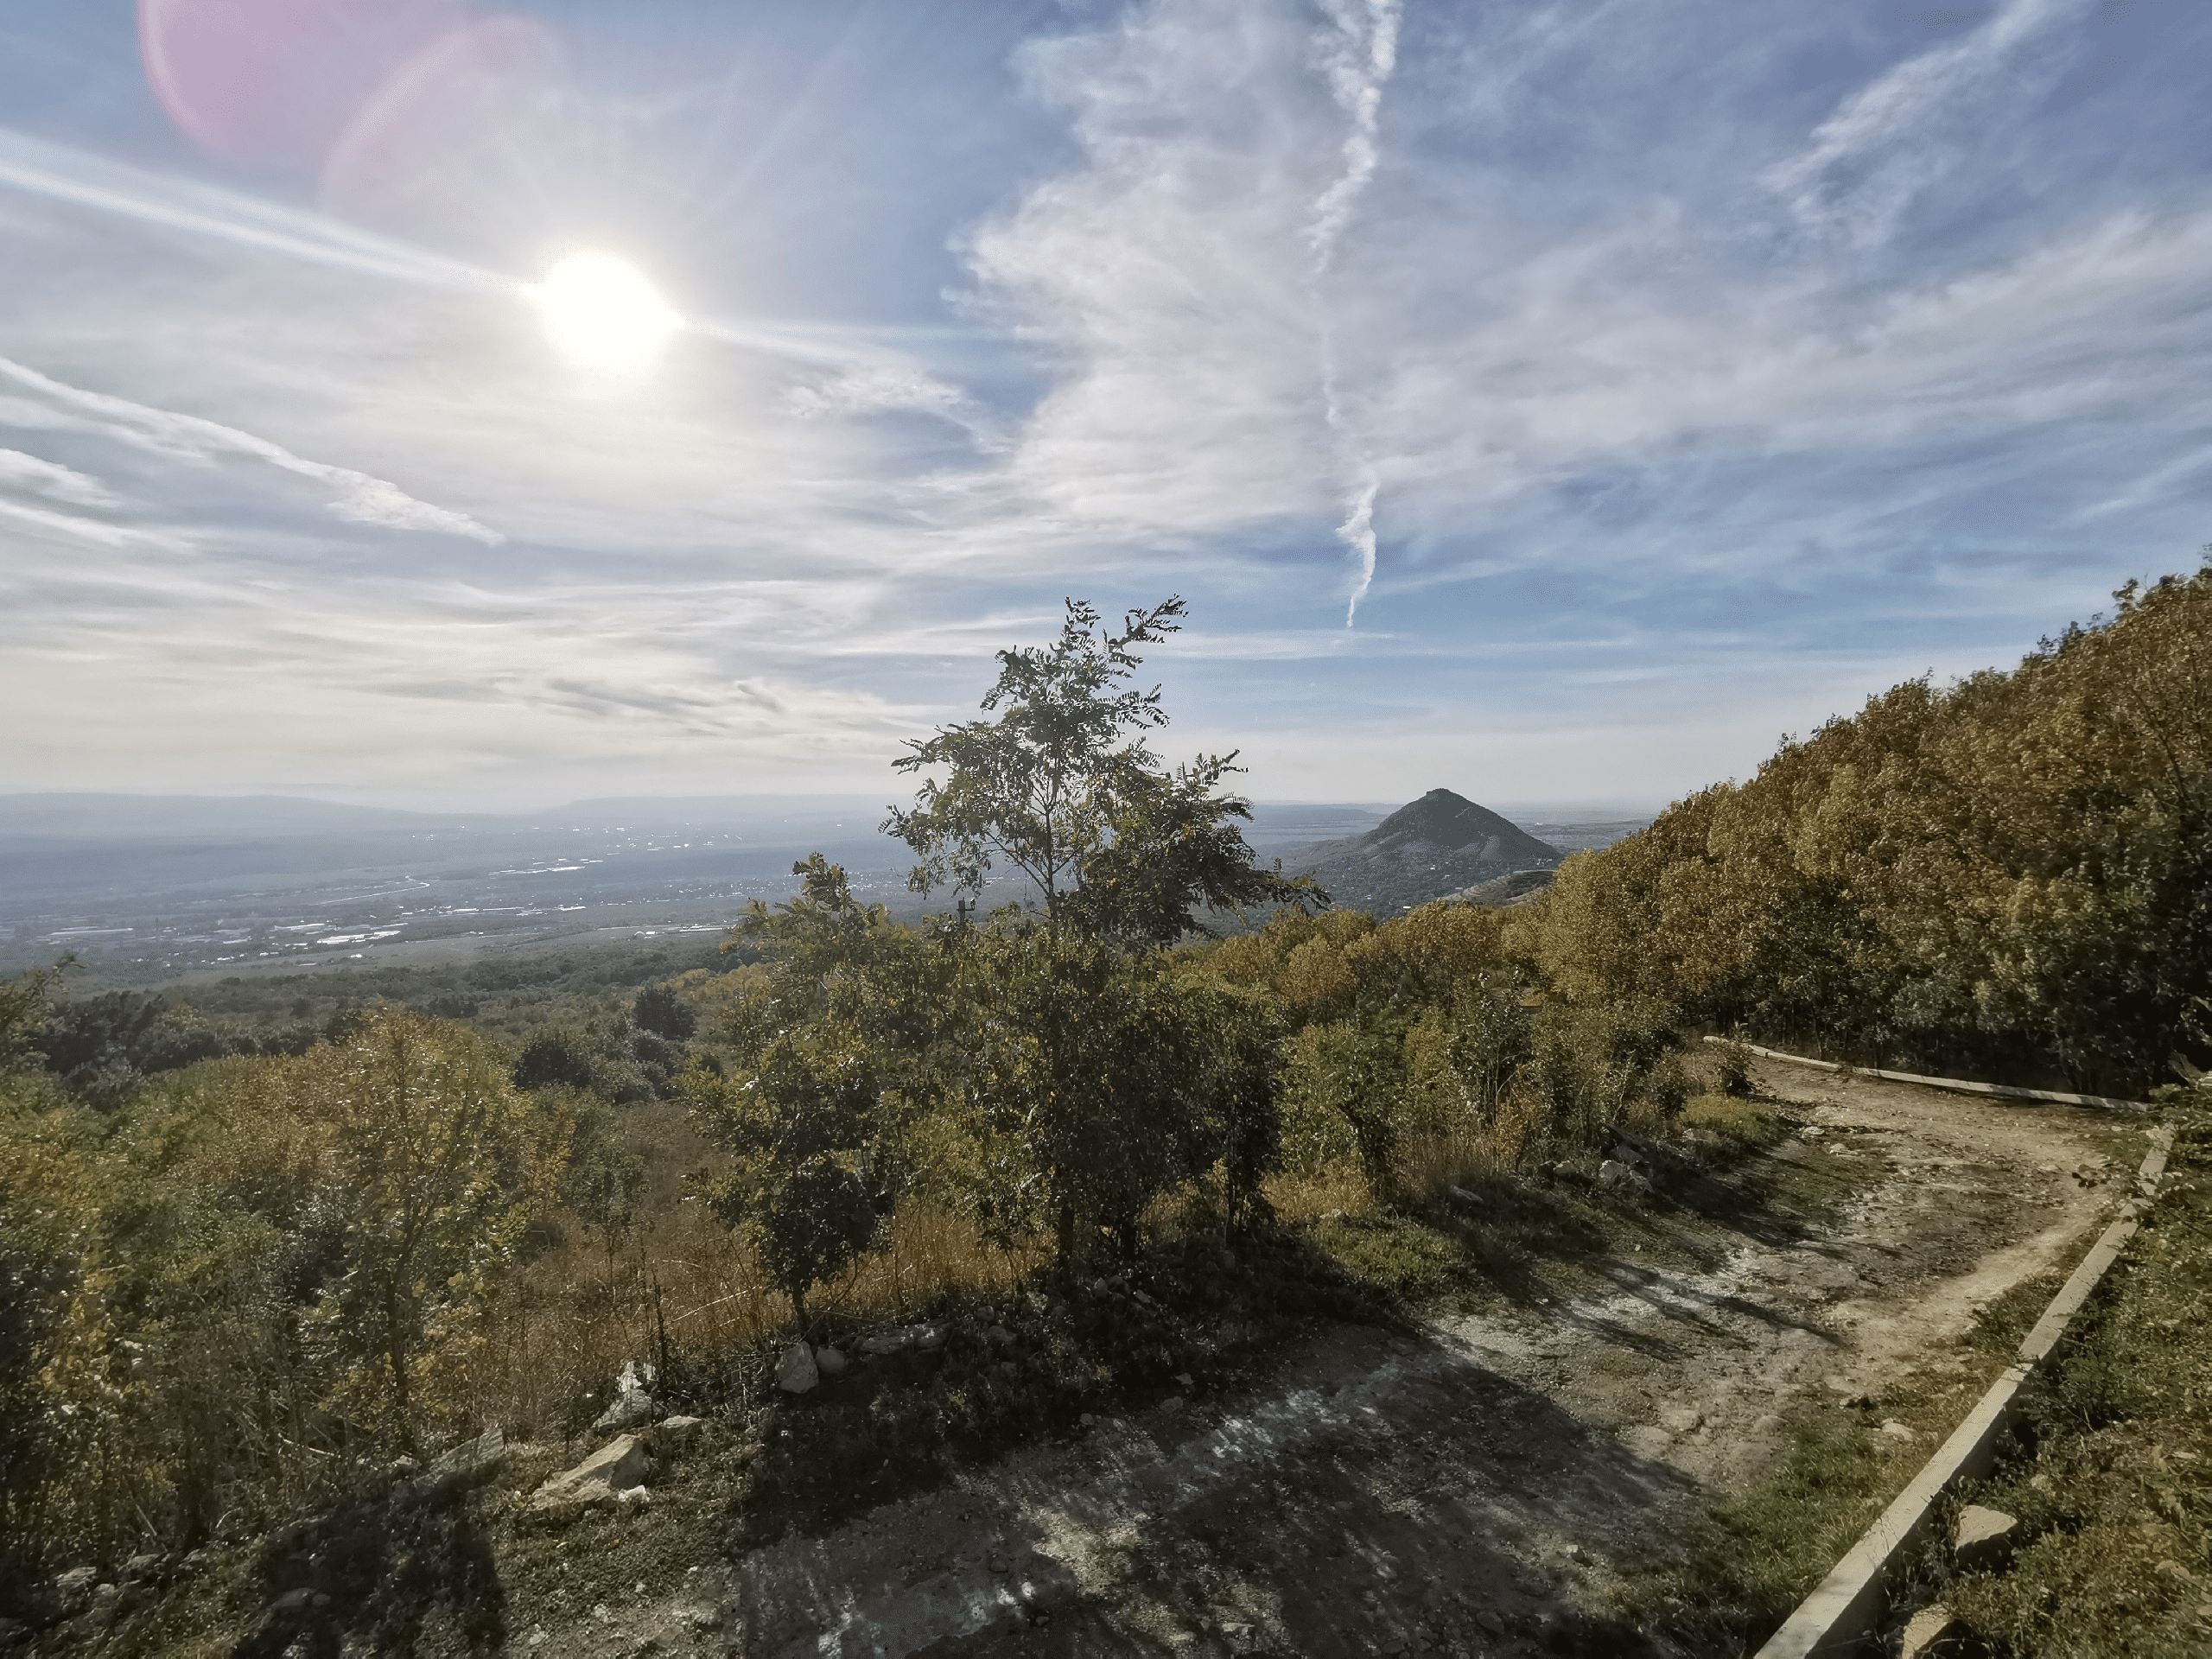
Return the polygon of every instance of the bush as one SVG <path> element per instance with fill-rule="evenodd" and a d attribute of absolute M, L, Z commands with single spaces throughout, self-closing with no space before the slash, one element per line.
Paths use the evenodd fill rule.
<path fill-rule="evenodd" d="M 1649 1071 L 1644 1083 L 1644 1098 L 1662 1120 L 1671 1121 L 1680 1118 L 1696 1090 L 1679 1057 L 1669 1054 Z"/>
<path fill-rule="evenodd" d="M 682 1044 L 694 1035 L 697 1024 L 697 1014 L 672 986 L 663 984 L 649 987 L 638 995 L 632 1005 L 632 1020 L 640 1030 L 673 1043 Z"/>
<path fill-rule="evenodd" d="M 1721 1093 L 1726 1096 L 1749 1099 L 1754 1095 L 1755 1090 L 1751 1065 L 1753 1057 L 1749 1048 L 1741 1042 L 1733 1039 L 1715 1046 L 1715 1077 Z"/>
<path fill-rule="evenodd" d="M 540 1030 L 525 1043 L 511 1074 L 515 1086 L 528 1089 L 559 1086 L 582 1089 L 589 1086 L 594 1079 L 594 1054 L 588 1038 L 573 1027 L 560 1024 Z"/>

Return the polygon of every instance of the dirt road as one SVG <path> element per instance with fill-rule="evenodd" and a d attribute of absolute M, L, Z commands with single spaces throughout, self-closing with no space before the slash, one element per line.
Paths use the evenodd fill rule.
<path fill-rule="evenodd" d="M 1608 1596 L 1625 1576 L 1665 1564 L 1715 1494 L 1735 1489 L 1785 1450 L 1796 1420 L 1920 1363 L 2010 1284 L 2073 1259 L 2125 1185 L 2102 1179 L 2124 1121 L 2064 1109 L 2015 1107 L 1769 1063 L 1760 1079 L 1794 1126 L 1790 1137 L 1762 1155 L 1765 1202 L 1714 1215 L 1669 1203 L 1669 1178 L 1639 1237 L 1545 1295 L 1438 1318 L 1415 1338 L 1343 1329 L 1294 1359 L 1254 1399 L 1180 1401 L 1017 1453 L 935 1491 L 889 1504 L 824 1537 L 790 1540 L 693 1569 L 683 1595 L 600 1610 L 598 1623 L 547 1635 L 547 1652 L 734 1651 L 767 1655 L 1656 1652 Z"/>

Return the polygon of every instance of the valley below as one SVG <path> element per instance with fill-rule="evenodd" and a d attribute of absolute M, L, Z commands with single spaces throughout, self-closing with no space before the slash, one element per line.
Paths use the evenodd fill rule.
<path fill-rule="evenodd" d="M 848 870 L 855 895 L 907 917 L 944 906 L 907 891 L 911 851 L 876 830 L 886 808 L 868 798 L 584 801 L 531 815 L 408 813 L 282 798 L 0 797 L 0 976 L 74 957 L 86 986 L 146 988 L 180 979 L 449 965 L 487 953 L 537 955 L 642 939 L 711 944 L 753 898 L 778 902 L 796 890 L 791 865 L 817 849 Z M 1246 837 L 1264 861 L 1368 832 L 1387 817 L 1387 805 L 1259 804 Z M 1604 846 L 1639 827 L 1643 819 L 1579 820 L 1529 823 L 1562 851 Z M 1390 888 L 1434 899 L 1466 884 L 1449 861 L 1422 856 L 1396 875 Z M 1001 874 L 986 890 L 986 906 L 1024 898 L 1027 884 Z M 1361 905 L 1363 884 L 1340 901 Z"/>

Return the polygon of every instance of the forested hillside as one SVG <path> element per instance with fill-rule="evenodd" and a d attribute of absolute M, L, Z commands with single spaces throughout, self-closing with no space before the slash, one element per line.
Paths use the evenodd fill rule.
<path fill-rule="evenodd" d="M 1560 851 L 1483 806 L 1440 787 L 1402 806 L 1364 834 L 1285 850 L 1284 865 L 1292 874 L 1308 875 L 1329 891 L 1338 904 L 1387 917 L 1471 885 L 1516 872 L 1547 868 L 1559 862 Z"/>
<path fill-rule="evenodd" d="M 1744 785 L 1716 785 L 1679 803 L 1637 836 L 1561 867 L 1548 899 L 1516 913 L 1512 948 L 1554 993 L 1580 1006 L 1642 1007 L 1654 1023 L 1705 1023 L 1922 1071 L 2025 1082 L 2057 1078 L 2094 1092 L 2126 1093 L 2207 1060 L 2212 954 L 2212 566 L 2195 575 L 2120 589 L 2113 612 L 2047 640 L 2014 671 L 1985 671 L 1948 688 L 1908 681 L 1778 752 Z"/>

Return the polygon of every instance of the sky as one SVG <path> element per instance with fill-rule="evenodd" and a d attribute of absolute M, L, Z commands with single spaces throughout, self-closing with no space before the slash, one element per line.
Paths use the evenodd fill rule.
<path fill-rule="evenodd" d="M 1165 753 L 1240 750 L 1255 798 L 1395 801 L 1444 785 L 1483 801 L 1650 807 L 1725 777 L 1899 680 L 2011 664 L 2131 578 L 2196 566 L 2212 460 L 2212 9 L 2174 0 L 1774 5 L 1765 0 L 0 0 L 0 791 L 270 792 L 480 810 L 626 794 L 905 793 L 887 766 L 905 741 L 974 713 L 1001 647 L 1047 639 L 1069 595 L 1112 613 L 1180 594 L 1190 626 L 1147 660 L 1173 717 Z M 598 311 L 561 308 L 575 272 L 616 273 Z"/>

